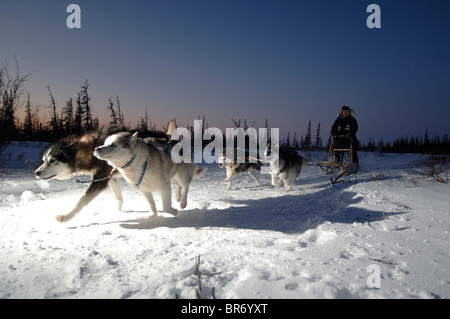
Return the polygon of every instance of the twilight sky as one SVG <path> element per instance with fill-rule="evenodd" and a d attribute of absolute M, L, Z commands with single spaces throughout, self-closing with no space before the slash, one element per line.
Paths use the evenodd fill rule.
<path fill-rule="evenodd" d="M 160 128 L 175 117 L 179 126 L 193 125 L 193 121 L 204 114 L 210 127 L 233 127 L 232 119 L 246 119 L 257 127 L 264 127 L 266 118 L 270 127 L 279 127 L 281 137 L 296 132 L 298 137 L 305 133 L 310 119 L 314 131 L 321 122 L 323 140 L 327 138 L 329 130 L 341 106 L 348 105 L 354 108 L 360 128 L 358 137 L 365 142 L 369 137 L 391 140 L 402 136 L 423 135 L 427 128 L 431 134 L 450 133 L 450 1 L 442 0 L 176 0 L 117 1 L 84 0 L 58 1 L 2 0 L 0 15 L 0 59 L 12 62 L 17 57 L 22 74 L 34 71 L 25 84 L 26 91 L 30 92 L 32 105 L 41 105 L 40 117 L 50 120 L 49 110 L 44 107 L 50 103 L 46 87 L 50 86 L 60 110 L 69 98 L 75 98 L 85 80 L 90 82 L 94 117 L 98 115 L 103 125 L 110 121 L 106 107 L 108 97 L 118 94 L 126 122 L 133 125 L 144 115 L 147 104 L 150 119 Z M 68 29 L 66 7 L 73 2 L 81 7 L 81 29 Z M 381 29 L 368 29 L 366 22 L 370 14 L 365 11 L 372 2 L 381 7 Z"/>

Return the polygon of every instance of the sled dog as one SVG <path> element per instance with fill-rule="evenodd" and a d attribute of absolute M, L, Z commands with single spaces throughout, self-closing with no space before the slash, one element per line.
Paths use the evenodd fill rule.
<path fill-rule="evenodd" d="M 285 192 L 288 193 L 299 175 L 302 169 L 308 166 L 307 160 L 296 152 L 295 150 L 287 148 L 280 148 L 278 158 L 272 155 L 268 148 L 265 151 L 265 158 L 269 165 L 270 173 L 271 171 L 272 185 L 278 188 L 284 181 Z M 279 148 L 278 144 L 275 146 Z M 280 179 L 277 181 L 277 177 Z"/>
<path fill-rule="evenodd" d="M 226 178 L 224 181 L 228 183 L 227 190 L 230 190 L 232 185 L 232 179 L 239 175 L 239 174 L 247 172 L 254 180 L 258 186 L 260 186 L 260 182 L 254 173 L 254 171 L 260 171 L 262 164 L 259 160 L 255 163 L 249 163 L 247 162 L 243 163 L 239 163 L 237 156 L 237 152 L 235 148 L 234 153 L 234 157 L 232 162 L 227 157 L 226 148 L 223 151 L 223 156 L 219 156 L 218 159 L 219 167 L 226 168 Z"/>
<path fill-rule="evenodd" d="M 177 216 L 177 210 L 171 206 L 171 184 L 176 185 L 176 200 L 180 202 L 180 208 L 185 208 L 187 204 L 187 195 L 190 183 L 193 178 L 197 178 L 202 175 L 206 168 L 197 168 L 194 164 L 186 163 L 174 164 L 168 151 L 164 149 L 160 143 L 156 144 L 148 140 L 138 138 L 136 133 L 132 135 L 127 132 L 120 132 L 109 137 L 105 140 L 104 145 L 96 148 L 93 154 L 98 158 L 106 161 L 112 166 L 119 171 L 129 184 L 140 191 L 148 202 L 154 216 L 157 212 L 152 193 L 157 191 L 161 196 L 163 211 Z"/>
<path fill-rule="evenodd" d="M 102 144 L 107 136 L 125 129 L 120 126 L 109 126 L 100 133 L 90 133 L 80 137 L 72 136 L 61 139 L 51 145 L 43 154 L 43 163 L 35 172 L 35 176 L 39 179 L 45 180 L 56 179 L 69 179 L 76 176 L 78 173 L 92 175 L 92 181 L 85 193 L 79 200 L 73 209 L 66 214 L 56 216 L 57 221 L 62 222 L 66 222 L 70 220 L 95 198 L 109 185 L 117 201 L 118 209 L 121 210 L 123 201 L 120 185 L 120 174 L 115 173 L 111 174 L 112 168 L 107 162 L 99 160 L 93 156 L 93 152 L 96 147 Z"/>

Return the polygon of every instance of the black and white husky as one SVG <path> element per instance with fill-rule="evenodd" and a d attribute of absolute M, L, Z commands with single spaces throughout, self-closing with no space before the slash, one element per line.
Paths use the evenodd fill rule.
<path fill-rule="evenodd" d="M 105 140 L 104 145 L 96 148 L 94 154 L 98 158 L 106 161 L 121 173 L 130 186 L 140 191 L 148 202 L 154 216 L 157 212 L 152 193 L 157 191 L 161 196 L 163 211 L 177 216 L 177 210 L 171 206 L 171 184 L 176 186 L 176 200 L 180 202 L 180 208 L 185 208 L 187 204 L 187 197 L 190 181 L 202 175 L 206 168 L 197 168 L 194 164 L 188 163 L 181 163 L 177 164 L 173 162 L 170 154 L 161 145 L 137 137 L 137 133 L 133 134 L 126 132 L 114 134 Z"/>
<path fill-rule="evenodd" d="M 276 152 L 271 152 L 272 149 L 266 148 L 265 153 L 265 158 L 269 166 L 273 186 L 278 187 L 284 182 L 285 192 L 288 193 L 291 189 L 295 181 L 299 175 L 302 169 L 308 167 L 308 161 L 294 150 L 289 148 L 279 148 L 278 144 L 274 147 L 278 147 L 278 156 L 276 156 Z M 277 176 L 279 179 L 277 182 Z"/>
<path fill-rule="evenodd" d="M 111 174 L 113 168 L 106 162 L 98 159 L 93 156 L 94 149 L 103 142 L 108 135 L 115 133 L 125 128 L 118 126 L 111 126 L 100 133 L 90 133 L 80 137 L 72 136 L 61 139 L 50 146 L 43 154 L 43 163 L 35 172 L 36 177 L 43 180 L 58 179 L 62 180 L 74 177 L 78 174 L 87 174 L 92 176 L 92 181 L 85 193 L 79 200 L 73 209 L 69 213 L 57 215 L 56 218 L 59 222 L 66 222 L 70 220 L 95 198 L 106 188 L 109 186 L 113 192 L 117 201 L 117 207 L 121 211 L 123 200 L 120 185 L 120 174 Z"/>
<path fill-rule="evenodd" d="M 238 162 L 237 152 L 235 148 L 234 155 L 231 160 L 230 156 L 227 157 L 227 151 L 225 148 L 223 151 L 223 156 L 218 156 L 218 163 L 220 168 L 226 168 L 226 177 L 225 182 L 227 182 L 227 190 L 230 190 L 232 185 L 232 179 L 241 174 L 247 172 L 254 180 L 258 186 L 260 186 L 260 182 L 256 176 L 254 172 L 256 171 L 260 171 L 262 164 L 258 159 L 256 163 L 252 163 L 247 159 Z"/>

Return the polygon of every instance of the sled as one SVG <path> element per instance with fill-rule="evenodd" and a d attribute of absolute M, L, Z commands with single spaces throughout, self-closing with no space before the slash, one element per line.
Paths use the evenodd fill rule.
<path fill-rule="evenodd" d="M 348 142 L 342 143 L 350 146 L 347 148 L 339 148 L 335 147 L 335 140 L 331 141 L 327 159 L 328 160 L 318 162 L 317 164 L 320 168 L 324 174 L 331 174 L 338 169 L 343 171 L 334 179 L 330 177 L 332 184 L 336 184 L 342 182 L 340 179 L 351 172 L 353 163 L 353 142 L 352 138 L 344 135 L 340 135 L 336 137 L 342 139 L 346 140 L 347 138 Z M 348 154 L 345 161 L 338 161 L 335 156 L 336 152 L 344 152 Z"/>

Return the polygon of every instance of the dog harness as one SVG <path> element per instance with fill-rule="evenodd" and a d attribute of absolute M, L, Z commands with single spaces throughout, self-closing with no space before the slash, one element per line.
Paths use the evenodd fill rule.
<path fill-rule="evenodd" d="M 114 174 L 116 170 L 114 169 L 112 169 L 109 175 L 103 178 L 96 179 L 92 179 L 88 181 L 81 180 L 78 178 L 77 161 L 77 155 L 75 155 L 75 164 L 74 168 L 72 172 L 72 176 L 75 180 L 76 182 L 81 184 L 98 182 L 110 179 L 113 174 Z"/>
<path fill-rule="evenodd" d="M 137 183 L 134 184 L 137 186 L 138 188 L 141 183 L 145 173 L 147 167 L 148 161 L 148 157 L 147 159 L 144 163 L 142 167 L 142 172 L 139 179 Z M 124 165 L 120 168 L 123 169 L 127 168 L 131 165 L 135 158 L 136 154 L 134 154 L 132 158 Z"/>
<path fill-rule="evenodd" d="M 142 180 L 145 173 L 147 167 L 148 159 L 144 162 L 142 169 L 142 172 L 140 177 L 138 181 L 138 182 L 135 184 L 138 188 Z"/>
<path fill-rule="evenodd" d="M 120 168 L 123 169 L 124 169 L 130 166 L 133 161 L 134 161 L 136 154 L 134 154 L 132 158 L 124 165 Z"/>

